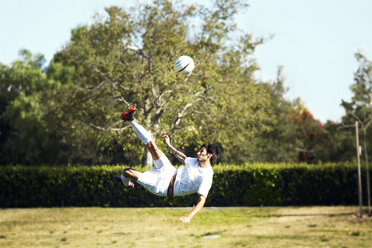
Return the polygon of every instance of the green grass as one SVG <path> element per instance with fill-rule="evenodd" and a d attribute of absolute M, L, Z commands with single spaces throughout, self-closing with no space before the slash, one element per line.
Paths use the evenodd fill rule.
<path fill-rule="evenodd" d="M 274 208 L 236 208 L 218 209 L 210 208 L 204 209 L 192 221 L 188 226 L 177 221 L 179 217 L 188 213 L 190 209 L 111 208 L 47 208 L 25 209 L 6 209 L 0 210 L 0 247 L 168 247 L 303 247 L 371 247 L 372 241 L 372 219 L 365 218 L 361 221 L 357 216 L 358 207 L 290 207 Z"/>

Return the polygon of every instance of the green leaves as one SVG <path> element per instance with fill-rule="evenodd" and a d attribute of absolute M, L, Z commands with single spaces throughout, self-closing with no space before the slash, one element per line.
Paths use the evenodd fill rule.
<path fill-rule="evenodd" d="M 343 124 L 346 126 L 352 126 L 357 121 L 361 129 L 361 133 L 363 134 L 363 146 L 365 154 L 364 155 L 367 166 L 368 168 L 368 154 L 371 154 L 372 149 L 367 145 L 369 140 L 371 140 L 372 136 L 371 128 L 372 124 L 372 62 L 367 59 L 364 55 L 358 52 L 355 56 L 359 64 L 358 70 L 354 73 L 354 79 L 355 83 L 351 85 L 350 88 L 353 94 L 351 102 L 349 102 L 342 100 L 341 104 L 344 108 L 346 113 L 342 120 Z"/>
<path fill-rule="evenodd" d="M 243 35 L 240 40 L 230 39 L 236 36 L 236 27 L 232 18 L 244 4 L 239 1 L 218 1 L 209 9 L 202 6 L 184 5 L 179 2 L 163 0 L 147 4 L 139 5 L 134 10 L 128 11 L 115 7 L 106 8 L 107 15 L 98 17 L 92 25 L 79 27 L 73 30 L 71 41 L 63 50 L 56 54 L 52 66 L 48 72 L 56 81 L 63 78 L 72 83 L 65 96 L 69 95 L 68 101 L 61 100 L 62 109 L 66 109 L 71 117 L 70 121 L 78 124 L 80 129 L 89 132 L 87 127 L 95 129 L 99 139 L 98 131 L 125 130 L 118 120 L 120 113 L 133 104 L 139 109 L 135 118 L 157 137 L 165 132 L 172 136 L 176 137 L 174 145 L 182 148 L 186 142 L 197 146 L 206 140 L 221 143 L 227 152 L 242 145 L 249 135 L 257 132 L 259 122 L 268 117 L 267 113 L 270 99 L 265 88 L 255 83 L 252 74 L 258 67 L 248 58 L 262 41 L 253 41 L 250 35 Z M 194 58 L 197 67 L 191 75 L 176 73 L 174 69 L 174 63 L 178 56 L 186 54 Z M 103 141 L 96 139 L 91 141 L 115 151 L 111 145 L 103 145 Z M 67 71 L 71 69 L 72 78 L 62 73 L 60 65 Z M 141 157 L 142 151 L 135 149 L 130 151 Z M 128 149 L 133 145 L 124 142 L 119 144 Z M 239 138 L 229 138 L 238 134 L 244 134 Z M 199 23 L 197 28 L 191 27 L 192 23 Z M 229 40 L 229 45 L 224 43 Z"/>
<path fill-rule="evenodd" d="M 117 163 L 140 164 L 144 156 L 142 144 L 131 129 L 118 118 L 130 106 L 137 106 L 136 119 L 157 138 L 166 133 L 171 136 L 173 145 L 193 157 L 200 144 L 206 142 L 217 143 L 223 152 L 220 161 L 239 163 L 250 161 L 280 161 L 293 162 L 297 160 L 299 150 L 315 153 L 321 150 L 312 137 L 314 132 L 323 138 L 323 133 L 318 122 L 308 112 L 300 126 L 297 119 L 304 116 L 298 114 L 295 121 L 290 119 L 290 114 L 297 115 L 295 107 L 300 104 L 288 102 L 284 97 L 283 78 L 278 74 L 277 82 L 259 82 L 253 75 L 258 68 L 253 56 L 256 48 L 264 42 L 262 38 L 256 38 L 237 29 L 234 18 L 237 13 L 247 7 L 246 1 L 230 0 L 217 0 L 207 7 L 200 5 L 187 5 L 181 1 L 155 0 L 150 3 L 139 4 L 133 9 L 123 9 L 114 6 L 106 8 L 106 14 L 96 16 L 93 24 L 76 27 L 72 30 L 71 40 L 56 54 L 47 68 L 42 69 L 43 59 L 41 55 L 34 56 L 26 50 L 22 51 L 22 59 L 9 67 L 0 64 L 1 79 L 1 148 L 4 154 L 14 154 L 1 159 L 2 163 L 67 164 L 83 163 L 88 164 Z M 189 55 L 194 59 L 196 67 L 190 75 L 176 73 L 174 63 L 180 55 Z M 31 146 L 17 150 L 17 144 L 22 142 Z M 364 79 L 368 73 L 360 74 L 359 78 Z M 158 141 L 159 148 L 164 149 L 162 142 Z"/>
<path fill-rule="evenodd" d="M 238 165 L 219 165 L 214 167 L 214 181 L 207 199 L 207 206 L 254 206 L 321 205 L 343 205 L 356 204 L 355 189 L 356 172 L 357 168 L 355 164 L 326 164 L 311 166 L 303 164 L 247 164 Z M 125 166 L 104 166 L 75 166 L 61 167 L 39 166 L 28 167 L 24 166 L 6 166 L 0 167 L 0 207 L 40 207 L 83 206 L 138 207 L 191 206 L 197 199 L 196 195 L 172 198 L 155 196 L 145 190 L 142 186 L 138 185 L 133 189 L 125 188 L 112 180 L 113 175 L 121 173 Z M 136 166 L 135 169 L 142 172 L 146 171 L 149 167 Z M 365 169 L 361 172 L 365 174 Z"/>
<path fill-rule="evenodd" d="M 351 118 L 359 121 L 366 124 L 372 121 L 372 62 L 367 59 L 364 55 L 360 53 L 356 53 L 355 56 L 359 64 L 359 68 L 357 70 L 354 75 L 354 79 L 355 83 L 351 85 L 350 89 L 353 93 L 352 100 L 351 102 L 343 101 L 341 105 L 345 108 L 346 114 L 345 118 Z"/>

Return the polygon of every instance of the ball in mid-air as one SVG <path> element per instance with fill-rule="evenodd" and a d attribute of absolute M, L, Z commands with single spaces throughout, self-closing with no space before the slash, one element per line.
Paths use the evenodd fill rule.
<path fill-rule="evenodd" d="M 177 72 L 186 73 L 191 73 L 195 66 L 194 62 L 192 58 L 186 55 L 183 55 L 178 58 L 175 63 L 175 67 Z"/>

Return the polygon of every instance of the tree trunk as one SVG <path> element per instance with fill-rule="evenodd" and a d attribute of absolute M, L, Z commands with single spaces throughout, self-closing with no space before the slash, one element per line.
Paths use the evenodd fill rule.
<path fill-rule="evenodd" d="M 145 144 L 144 154 L 145 152 L 144 156 L 143 165 L 145 166 L 150 165 L 150 167 L 153 163 L 153 160 L 151 155 L 149 151 L 148 150 L 147 146 Z"/>
<path fill-rule="evenodd" d="M 153 161 L 151 153 L 149 152 L 147 147 L 145 144 L 144 155 L 143 166 L 151 166 L 153 165 Z M 152 132 L 148 130 L 151 134 L 153 142 L 154 140 L 155 142 L 155 140 L 154 136 Z"/>

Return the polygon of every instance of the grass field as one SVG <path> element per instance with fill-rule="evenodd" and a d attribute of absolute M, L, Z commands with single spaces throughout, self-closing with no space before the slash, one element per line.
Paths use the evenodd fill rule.
<path fill-rule="evenodd" d="M 48 208 L 26 209 L 0 209 L 0 247 L 137 247 L 265 247 L 372 247 L 372 218 L 360 220 L 357 216 L 358 207 L 300 207 L 264 208 L 232 208 L 222 209 L 206 208 L 194 218 L 188 226 L 177 221 L 179 217 L 188 213 L 190 209 L 109 208 Z"/>

